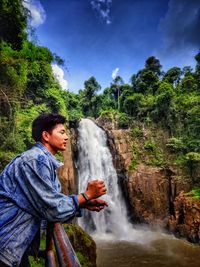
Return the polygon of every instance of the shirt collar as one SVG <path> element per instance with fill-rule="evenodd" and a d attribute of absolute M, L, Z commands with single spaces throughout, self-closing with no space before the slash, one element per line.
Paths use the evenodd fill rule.
<path fill-rule="evenodd" d="M 63 163 L 56 159 L 56 157 L 51 153 L 49 151 L 41 142 L 37 142 L 34 146 L 35 146 L 41 149 L 49 158 L 52 162 L 55 169 L 59 168 L 60 166 L 64 165 Z"/>

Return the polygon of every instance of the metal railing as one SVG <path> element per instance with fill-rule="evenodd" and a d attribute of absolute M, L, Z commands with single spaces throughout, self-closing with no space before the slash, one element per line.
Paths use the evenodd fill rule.
<path fill-rule="evenodd" d="M 45 267 L 81 267 L 81 266 L 76 255 L 68 237 L 63 227 L 60 223 L 50 223 L 47 225 L 46 244 L 46 252 Z"/>

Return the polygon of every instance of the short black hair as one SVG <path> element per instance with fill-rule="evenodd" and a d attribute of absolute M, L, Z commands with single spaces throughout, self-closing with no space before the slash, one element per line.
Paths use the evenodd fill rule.
<path fill-rule="evenodd" d="M 35 118 L 32 124 L 32 137 L 36 142 L 41 141 L 43 131 L 46 131 L 50 133 L 54 129 L 57 124 L 64 124 L 66 121 L 65 117 L 62 116 L 62 115 L 51 113 L 42 113 L 42 114 Z"/>

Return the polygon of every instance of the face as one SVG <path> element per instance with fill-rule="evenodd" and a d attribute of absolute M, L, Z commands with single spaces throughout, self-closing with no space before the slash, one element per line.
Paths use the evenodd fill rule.
<path fill-rule="evenodd" d="M 63 124 L 57 124 L 51 133 L 44 131 L 42 134 L 43 143 L 52 154 L 56 154 L 59 151 L 64 151 L 66 148 L 68 137 L 66 131 L 66 130 Z"/>

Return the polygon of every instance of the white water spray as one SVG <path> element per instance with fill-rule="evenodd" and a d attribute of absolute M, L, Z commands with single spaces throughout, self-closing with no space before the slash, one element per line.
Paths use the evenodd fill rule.
<path fill-rule="evenodd" d="M 78 150 L 79 155 L 78 166 L 79 192 L 84 192 L 89 181 L 96 179 L 100 179 L 104 180 L 107 190 L 107 195 L 102 197 L 102 198 L 108 202 L 109 207 L 99 213 L 91 212 L 86 212 L 85 216 L 79 220 L 81 226 L 89 232 L 91 233 L 93 229 L 97 235 L 102 235 L 111 234 L 120 239 L 127 239 L 131 225 L 128 221 L 126 207 L 121 195 L 118 185 L 118 181 L 117 174 L 113 165 L 111 154 L 107 146 L 107 137 L 105 132 L 89 119 L 84 119 L 80 122 L 78 130 L 79 131 Z"/>
<path fill-rule="evenodd" d="M 126 206 L 122 197 L 118 184 L 117 174 L 113 165 L 111 154 L 107 146 L 107 137 L 105 132 L 89 119 L 84 119 L 80 122 L 78 130 L 79 134 L 78 145 L 78 154 L 79 154 L 77 166 L 78 168 L 79 192 L 84 192 L 89 181 L 96 179 L 103 179 L 107 188 L 107 194 L 101 198 L 107 201 L 109 206 L 102 211 L 98 213 L 85 210 L 83 217 L 79 219 L 79 223 L 83 229 L 93 236 L 96 240 L 124 240 L 138 243 L 148 245 L 154 240 L 163 238 L 168 239 L 173 237 L 166 235 L 159 231 L 153 232 L 147 228 L 141 227 L 136 229 L 128 220 Z"/>

